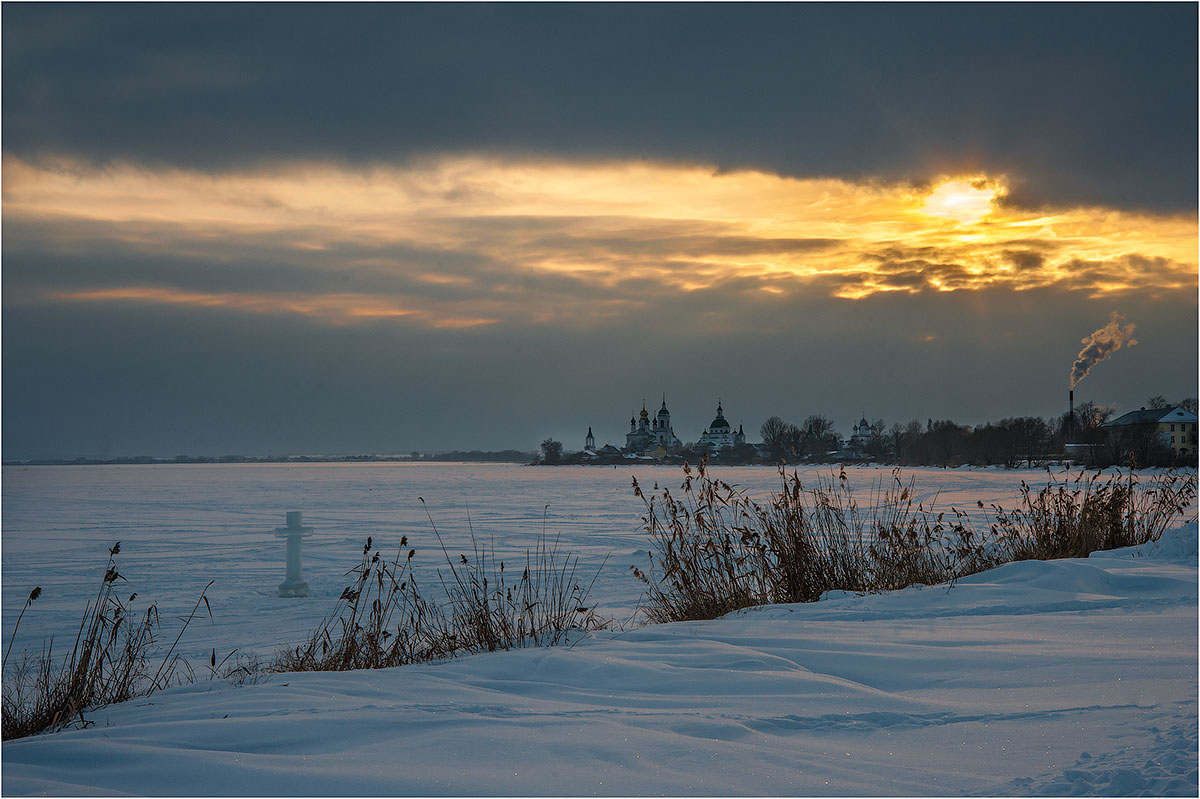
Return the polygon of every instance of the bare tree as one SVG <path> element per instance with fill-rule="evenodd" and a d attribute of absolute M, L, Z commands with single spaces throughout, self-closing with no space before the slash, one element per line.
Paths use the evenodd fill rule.
<path fill-rule="evenodd" d="M 836 435 L 833 431 L 834 426 L 832 421 L 820 415 L 810 415 L 805 420 L 799 431 L 802 451 L 807 454 L 820 454 L 837 448 L 838 440 Z"/>
<path fill-rule="evenodd" d="M 1003 426 L 1004 421 L 997 425 L 989 423 L 975 428 L 968 438 L 967 460 L 972 463 L 982 463 L 987 465 L 1000 464 L 1013 467 L 1018 460 L 1017 448 L 1013 438 Z"/>
<path fill-rule="evenodd" d="M 772 459 L 777 461 L 784 457 L 788 450 L 790 442 L 786 440 L 788 436 L 789 428 L 794 427 L 777 416 L 771 416 L 760 426 L 760 433 L 764 445 L 768 450 Z"/>
<path fill-rule="evenodd" d="M 541 443 L 540 448 L 543 462 L 547 464 L 558 464 L 561 460 L 563 448 L 562 443 L 551 438 L 547 438 Z"/>
<path fill-rule="evenodd" d="M 1043 419 L 1036 417 L 1016 417 L 1002 420 L 998 425 L 1002 432 L 1006 454 L 1006 465 L 1015 466 L 1021 460 L 1025 460 L 1029 466 L 1033 465 L 1034 458 L 1040 453 L 1049 434 L 1049 427 Z"/>
<path fill-rule="evenodd" d="M 1075 422 L 1077 433 L 1077 437 L 1081 442 L 1090 443 L 1096 440 L 1098 432 L 1102 430 L 1103 426 L 1112 416 L 1114 410 L 1098 405 L 1090 400 L 1075 407 Z"/>
<path fill-rule="evenodd" d="M 903 458 L 906 445 L 906 427 L 896 422 L 888 431 L 886 435 L 887 444 L 890 448 L 897 462 Z"/>
<path fill-rule="evenodd" d="M 798 459 L 803 456 L 805 451 L 804 444 L 804 438 L 802 430 L 795 425 L 790 423 L 786 426 L 783 437 L 785 442 L 786 450 L 793 459 Z"/>
<path fill-rule="evenodd" d="M 964 440 L 971 431 L 970 427 L 958 425 L 951 420 L 929 421 L 928 430 L 922 437 L 922 445 L 927 451 L 927 455 L 931 463 L 944 466 L 954 465 L 957 461 L 961 452 Z"/>
<path fill-rule="evenodd" d="M 916 418 L 905 425 L 895 424 L 888 433 L 888 439 L 898 463 L 911 462 L 916 446 L 921 439 L 925 432 L 925 427 Z"/>
<path fill-rule="evenodd" d="M 1104 430 L 1103 442 L 1101 457 L 1108 462 L 1120 465 L 1134 465 L 1139 467 L 1169 465 L 1174 458 L 1174 452 L 1163 443 L 1155 422 L 1119 426 Z"/>
<path fill-rule="evenodd" d="M 885 422 L 881 419 L 877 419 L 871 426 L 872 438 L 868 444 L 867 451 L 873 458 L 883 458 L 888 453 L 888 442 L 886 436 L 886 427 Z"/>

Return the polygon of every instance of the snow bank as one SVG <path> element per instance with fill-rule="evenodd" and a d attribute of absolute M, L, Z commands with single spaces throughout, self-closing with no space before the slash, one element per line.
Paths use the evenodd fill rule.
<path fill-rule="evenodd" d="M 93 727 L 3 744 L 4 794 L 419 795 L 886 795 L 890 794 L 1191 795 L 1197 794 L 1197 607 L 1196 526 L 1193 522 L 1154 545 L 1076 560 L 1015 563 L 947 586 L 918 587 L 880 596 L 837 595 L 815 604 L 755 608 L 713 621 L 650 626 L 590 635 L 567 647 L 481 655 L 445 663 L 357 673 L 275 675 L 258 684 L 199 683 L 95 712 Z"/>
<path fill-rule="evenodd" d="M 1197 522 L 1193 511 L 1191 521 L 1174 529 L 1165 531 L 1159 540 L 1136 547 L 1093 553 L 1091 558 L 1114 557 L 1149 557 L 1157 560 L 1186 563 L 1196 563 L 1198 554 L 1198 545 Z"/>

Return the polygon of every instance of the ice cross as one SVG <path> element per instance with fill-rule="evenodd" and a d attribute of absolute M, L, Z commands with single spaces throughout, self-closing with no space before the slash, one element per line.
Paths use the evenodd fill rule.
<path fill-rule="evenodd" d="M 301 543 L 303 538 L 311 536 L 313 531 L 311 527 L 302 526 L 302 511 L 288 511 L 286 514 L 287 526 L 274 529 L 274 536 L 287 539 L 286 570 L 286 579 L 278 588 L 278 597 L 306 597 L 308 593 L 308 584 L 301 579 Z"/>

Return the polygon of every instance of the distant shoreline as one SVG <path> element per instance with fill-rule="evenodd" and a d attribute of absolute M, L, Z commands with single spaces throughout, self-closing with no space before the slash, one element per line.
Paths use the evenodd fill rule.
<path fill-rule="evenodd" d="M 15 466 L 175 465 L 220 464 L 283 464 L 306 463 L 430 463 L 451 462 L 510 463 L 529 464 L 536 459 L 535 453 L 506 450 L 495 452 L 470 451 L 435 454 L 423 454 L 419 457 L 392 455 L 317 456 L 302 455 L 296 456 L 177 456 L 173 458 L 161 458 L 146 456 L 60 459 L 46 458 L 7 460 L 2 462 L 3 467 Z"/>

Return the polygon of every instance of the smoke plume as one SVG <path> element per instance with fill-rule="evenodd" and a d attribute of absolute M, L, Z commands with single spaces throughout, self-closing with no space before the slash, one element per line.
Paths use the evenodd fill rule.
<path fill-rule="evenodd" d="M 1134 323 L 1122 324 L 1125 320 L 1122 314 L 1112 311 L 1108 324 L 1081 340 L 1084 346 L 1079 353 L 1070 373 L 1070 384 L 1072 388 L 1087 375 L 1093 366 L 1124 346 L 1134 346 L 1138 342 L 1131 337 L 1135 327 Z"/>

